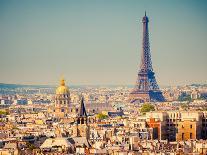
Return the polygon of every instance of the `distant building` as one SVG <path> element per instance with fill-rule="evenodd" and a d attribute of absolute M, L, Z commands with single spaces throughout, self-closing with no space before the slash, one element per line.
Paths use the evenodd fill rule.
<path fill-rule="evenodd" d="M 18 100 L 14 100 L 14 104 L 19 105 L 24 105 L 28 104 L 28 100 L 26 99 L 16 99 Z"/>
<path fill-rule="evenodd" d="M 7 99 L 0 99 L 0 105 L 11 105 L 12 104 L 11 100 Z"/>
<path fill-rule="evenodd" d="M 100 103 L 94 102 L 96 103 L 90 103 L 86 104 L 87 111 L 90 113 L 99 113 L 103 111 L 112 111 L 113 109 L 112 105 L 108 102 Z"/>
<path fill-rule="evenodd" d="M 197 99 L 201 97 L 201 95 L 199 91 L 197 90 L 193 90 L 191 93 L 191 99 Z"/>

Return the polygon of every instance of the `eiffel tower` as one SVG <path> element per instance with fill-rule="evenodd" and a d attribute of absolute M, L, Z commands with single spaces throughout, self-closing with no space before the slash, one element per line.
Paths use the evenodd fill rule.
<path fill-rule="evenodd" d="M 131 93 L 130 92 L 129 98 L 131 103 L 138 102 L 161 102 L 165 101 L 165 100 L 162 94 L 156 81 L 155 74 L 153 71 L 151 57 L 150 50 L 149 39 L 148 24 L 149 20 L 147 16 L 145 11 L 145 15 L 142 20 L 143 26 L 143 36 L 142 49 L 141 62 L 140 69 L 138 73 L 138 76 L 135 87 Z"/>

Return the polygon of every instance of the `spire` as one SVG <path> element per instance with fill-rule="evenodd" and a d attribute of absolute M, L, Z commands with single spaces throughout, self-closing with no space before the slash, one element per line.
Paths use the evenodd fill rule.
<path fill-rule="evenodd" d="M 60 85 L 63 86 L 65 86 L 65 80 L 63 79 L 60 80 Z"/>
<path fill-rule="evenodd" d="M 146 10 L 145 12 L 145 18 L 146 16 Z"/>
<path fill-rule="evenodd" d="M 82 96 L 81 100 L 81 104 L 79 113 L 79 117 L 87 117 L 87 115 L 84 103 L 84 98 Z"/>
<path fill-rule="evenodd" d="M 148 70 L 152 71 L 153 70 L 152 67 L 151 57 L 150 50 L 149 37 L 148 24 L 149 20 L 147 16 L 146 17 L 146 12 L 145 10 L 145 15 L 142 20 L 143 24 L 143 35 L 142 46 L 141 65 L 140 69 L 141 67 L 141 70 L 146 70 L 144 71 Z"/>
<path fill-rule="evenodd" d="M 62 76 L 60 81 L 60 85 L 63 86 L 65 86 L 65 81 L 63 76 Z"/>

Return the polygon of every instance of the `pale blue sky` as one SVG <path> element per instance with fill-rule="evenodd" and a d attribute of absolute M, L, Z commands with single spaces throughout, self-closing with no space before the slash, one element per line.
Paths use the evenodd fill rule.
<path fill-rule="evenodd" d="M 76 0 L 72 1 L 66 0 L 35 0 L 31 1 L 25 0 L 16 1 L 0 0 L 0 83 L 39 84 L 57 84 L 60 77 L 63 74 L 69 85 L 83 84 L 133 84 L 135 83 L 140 61 L 142 34 L 142 25 L 141 20 L 146 9 L 149 19 L 150 41 L 153 66 L 157 80 L 160 85 L 176 85 L 194 83 L 207 83 L 207 28 L 207 0 L 104 0 Z"/>

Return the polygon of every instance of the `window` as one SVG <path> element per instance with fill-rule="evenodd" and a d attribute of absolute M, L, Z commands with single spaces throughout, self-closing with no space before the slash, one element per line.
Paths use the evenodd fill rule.
<path fill-rule="evenodd" d="M 184 140 L 184 133 L 182 133 L 182 140 Z"/>
<path fill-rule="evenodd" d="M 192 133 L 190 133 L 190 139 L 192 139 Z"/>
<path fill-rule="evenodd" d="M 190 126 L 191 130 L 192 128 L 192 123 Z"/>
<path fill-rule="evenodd" d="M 64 112 L 64 109 L 61 109 L 61 112 Z"/>
<path fill-rule="evenodd" d="M 182 128 L 184 128 L 184 125 L 182 125 Z"/>

